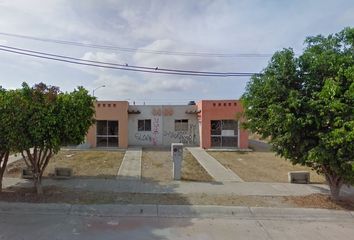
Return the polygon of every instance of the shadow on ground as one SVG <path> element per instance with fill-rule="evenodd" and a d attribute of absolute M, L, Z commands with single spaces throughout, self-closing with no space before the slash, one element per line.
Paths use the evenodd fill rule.
<path fill-rule="evenodd" d="M 133 192 L 120 192 L 108 191 L 110 184 L 114 183 L 120 187 L 131 188 L 138 187 L 134 183 L 136 179 L 130 180 L 129 178 L 119 179 L 100 179 L 96 183 L 94 178 L 78 178 L 69 180 L 56 180 L 44 179 L 44 193 L 41 197 L 36 194 L 31 181 L 24 183 L 20 183 L 6 189 L 0 194 L 0 201 L 12 202 L 43 203 L 64 203 L 76 205 L 80 203 L 80 207 L 88 210 L 87 214 L 83 213 L 66 215 L 62 220 L 60 216 L 49 214 L 47 218 L 35 217 L 36 221 L 26 221 L 27 228 L 37 229 L 44 226 L 49 229 L 60 224 L 64 225 L 68 232 L 62 234 L 70 234 L 72 232 L 81 236 L 86 236 L 85 239 L 95 239 L 95 236 L 107 236 L 103 239 L 136 239 L 132 236 L 140 236 L 140 239 L 167 239 L 165 234 L 168 229 L 175 226 L 182 229 L 194 225 L 189 218 L 183 218 L 183 221 L 166 219 L 154 216 L 147 216 L 143 206 L 140 211 L 141 217 L 138 212 L 134 217 L 118 217 L 119 213 L 118 209 L 122 209 L 123 216 L 131 205 L 147 204 L 155 206 L 160 205 L 186 205 L 186 209 L 191 204 L 188 199 L 182 194 L 174 192 L 174 185 L 172 184 L 163 187 L 168 188 L 168 194 L 153 194 Z M 103 209 L 99 206 L 103 206 L 106 209 L 112 208 L 113 217 L 99 217 L 93 209 Z M 149 187 L 152 192 L 156 189 L 161 187 L 161 183 L 147 179 L 149 182 Z M 41 238 L 50 238 L 50 231 L 41 231 Z M 18 233 L 11 233 L 8 237 L 6 233 L 1 237 L 8 238 L 12 238 Z M 91 184 L 95 191 L 87 191 L 87 185 Z M 66 188 L 59 186 L 65 183 L 68 187 Z M 116 210 L 112 204 L 117 204 Z M 15 224 L 21 224 L 21 219 Z M 65 219 L 70 219 L 70 221 L 65 223 Z M 100 187 L 101 184 L 102 191 L 99 191 Z M 45 183 L 49 183 L 54 185 L 48 185 Z M 79 189 L 84 186 L 86 188 Z"/>

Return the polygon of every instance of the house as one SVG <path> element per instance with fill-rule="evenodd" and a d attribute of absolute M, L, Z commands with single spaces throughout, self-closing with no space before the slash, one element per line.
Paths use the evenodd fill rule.
<path fill-rule="evenodd" d="M 240 125 L 240 121 L 236 120 L 237 115 L 242 113 L 243 109 L 240 101 L 234 100 L 200 100 L 196 105 L 193 101 L 186 105 L 131 105 L 126 101 L 99 101 L 95 102 L 96 118 L 96 123 L 90 128 L 86 139 L 90 147 L 113 147 L 126 148 L 129 146 L 170 146 L 171 143 L 183 143 L 190 146 L 199 146 L 203 148 L 248 148 L 248 133 Z"/>

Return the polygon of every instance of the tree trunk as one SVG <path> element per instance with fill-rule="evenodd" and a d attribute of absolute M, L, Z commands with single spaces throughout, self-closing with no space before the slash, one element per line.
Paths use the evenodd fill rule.
<path fill-rule="evenodd" d="M 8 151 L 0 155 L 0 192 L 2 192 L 2 187 L 3 177 L 7 164 L 9 156 L 9 152 Z"/>
<path fill-rule="evenodd" d="M 26 149 L 23 153 L 24 158 L 26 163 L 29 165 L 33 172 L 33 177 L 34 185 L 36 189 L 38 195 L 42 195 L 43 194 L 43 190 L 41 182 L 42 178 L 42 176 L 47 166 L 49 161 L 51 158 L 53 153 L 52 149 L 48 148 L 44 148 L 34 147 L 33 149 L 33 153 L 31 153 L 30 149 Z"/>
<path fill-rule="evenodd" d="M 343 180 L 342 177 L 338 176 L 333 172 L 327 171 L 325 174 L 326 179 L 330 188 L 331 195 L 331 199 L 335 201 L 338 201 L 340 197 L 340 191 L 343 184 Z"/>
<path fill-rule="evenodd" d="M 36 189 L 37 195 L 41 195 L 43 194 L 43 190 L 41 182 L 41 179 L 38 177 L 37 176 L 34 180 L 35 187 Z"/>
<path fill-rule="evenodd" d="M 340 184 L 331 184 L 329 185 L 331 194 L 331 199 L 335 201 L 338 201 L 340 197 L 340 191 L 343 184 L 342 183 Z"/>

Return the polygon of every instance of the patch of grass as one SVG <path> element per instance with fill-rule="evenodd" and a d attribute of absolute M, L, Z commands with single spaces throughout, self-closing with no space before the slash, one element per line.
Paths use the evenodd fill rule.
<path fill-rule="evenodd" d="M 312 183 L 324 183 L 325 181 L 324 177 L 319 175 L 314 171 L 306 167 L 296 165 L 292 165 L 291 162 L 277 156 L 271 152 L 256 152 L 246 152 L 242 154 L 238 152 L 209 152 L 209 154 L 219 161 L 222 164 L 226 167 L 229 168 L 242 178 L 244 181 L 251 182 L 288 182 L 288 171 L 310 171 L 310 179 Z"/>
<path fill-rule="evenodd" d="M 167 182 L 172 180 L 172 162 L 170 156 L 170 152 L 168 149 L 150 148 L 144 148 L 142 154 L 142 158 L 141 171 L 142 179 L 145 181 L 150 181 Z"/>
<path fill-rule="evenodd" d="M 199 163 L 188 150 L 184 149 L 184 153 L 182 165 L 182 172 L 181 179 L 187 181 L 192 181 L 209 182 L 214 180 Z"/>
<path fill-rule="evenodd" d="M 168 182 L 173 180 L 173 165 L 171 157 L 171 153 L 169 149 L 164 148 L 164 149 L 147 148 L 143 150 L 142 159 L 142 179 L 145 181 L 149 181 Z M 213 181 L 212 177 L 209 175 L 188 150 L 184 149 L 184 154 L 183 158 L 182 167 L 181 179 L 187 181 Z"/>
<path fill-rule="evenodd" d="M 44 176 L 52 176 L 56 167 L 72 168 L 73 172 L 73 176 L 80 177 L 89 177 L 108 178 L 112 178 L 116 177 L 118 171 L 124 156 L 124 152 L 106 151 L 68 151 L 62 150 L 50 160 L 48 165 L 44 173 Z M 21 169 L 27 167 L 22 159 L 7 166 L 7 171 L 6 176 L 11 177 L 19 177 Z"/>
<path fill-rule="evenodd" d="M 124 156 L 124 152 L 106 151 L 62 151 L 54 157 L 50 161 L 44 175 L 47 176 L 54 172 L 55 167 L 62 167 L 73 168 L 73 176 L 87 177 L 85 176 L 94 177 L 111 178 L 116 176 Z"/>
<path fill-rule="evenodd" d="M 44 195 L 38 196 L 33 188 L 22 188 L 14 187 L 6 189 L 0 194 L 0 201 L 15 202 L 50 203 L 88 204 L 154 204 L 177 205 L 220 205 L 237 206 L 260 207 L 285 207 L 318 208 L 344 210 L 354 210 L 354 202 L 349 200 L 343 200 L 336 202 L 332 201 L 328 195 L 319 194 L 315 194 L 304 196 L 244 196 L 229 194 L 207 194 L 203 193 L 199 194 L 189 194 L 169 193 L 163 194 L 141 193 L 125 193 L 105 192 L 83 191 L 72 190 L 53 186 L 46 186 L 44 189 Z"/>

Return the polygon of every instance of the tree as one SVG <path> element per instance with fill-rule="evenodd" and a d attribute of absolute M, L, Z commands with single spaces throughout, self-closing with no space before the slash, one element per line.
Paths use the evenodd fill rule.
<path fill-rule="evenodd" d="M 19 115 L 21 114 L 21 107 L 19 107 L 21 104 L 21 96 L 18 91 L 13 90 L 7 91 L 0 87 L 0 193 L 2 190 L 2 181 L 9 157 L 11 151 L 13 151 L 18 140 L 18 136 L 17 132 L 20 131 L 20 125 L 21 119 Z"/>
<path fill-rule="evenodd" d="M 10 145 L 6 139 L 7 139 L 8 133 L 7 129 L 5 127 L 9 121 L 10 120 L 5 101 L 7 93 L 4 89 L 0 88 L 0 192 L 2 189 L 2 181 L 4 172 L 6 168 L 10 151 Z"/>
<path fill-rule="evenodd" d="M 306 46 L 301 56 L 296 58 L 292 49 L 285 49 L 275 53 L 267 67 L 259 74 L 253 76 L 250 81 L 242 98 L 245 109 L 245 116 L 247 120 L 245 127 L 260 134 L 263 138 L 270 137 L 273 150 L 278 154 L 288 159 L 294 164 L 299 164 L 310 167 L 325 176 L 330 188 L 332 199 L 337 200 L 343 184 L 352 184 L 354 180 L 353 162 L 354 158 L 354 28 L 347 28 L 340 32 L 326 37 L 322 36 L 308 37 L 305 42 Z"/>
<path fill-rule="evenodd" d="M 21 110 L 21 132 L 18 133 L 19 138 L 15 149 L 21 153 L 28 168 L 32 169 L 34 182 L 38 195 L 43 193 L 41 182 L 44 171 L 53 155 L 57 153 L 63 145 L 74 144 L 79 144 L 83 142 L 89 128 L 93 123 L 94 106 L 93 104 L 94 98 L 90 96 L 84 88 L 80 87 L 76 90 L 70 93 L 63 93 L 56 87 L 46 85 L 42 83 L 38 84 L 31 89 L 25 82 L 21 91 L 23 103 Z"/>

